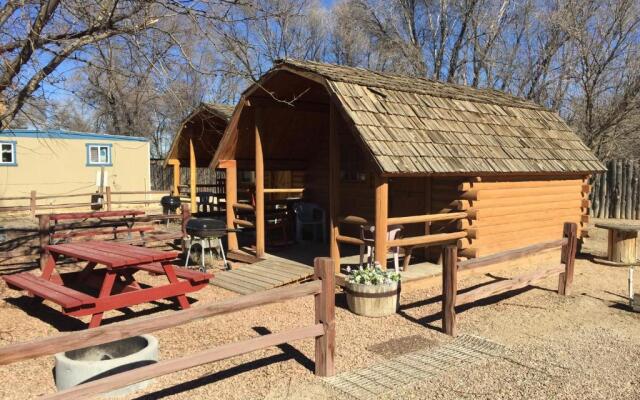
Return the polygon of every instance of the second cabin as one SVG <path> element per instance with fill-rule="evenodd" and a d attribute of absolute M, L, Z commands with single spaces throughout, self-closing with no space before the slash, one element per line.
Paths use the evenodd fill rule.
<path fill-rule="evenodd" d="M 347 255 L 357 255 L 358 249 L 373 250 L 373 256 L 383 267 L 397 266 L 398 255 L 405 267 L 416 261 L 435 261 L 438 253 L 422 249 L 457 242 L 462 257 L 476 258 L 562 236 L 563 222 L 576 222 L 582 236 L 588 215 L 588 176 L 605 168 L 559 115 L 531 102 L 499 92 L 316 62 L 288 60 L 279 62 L 242 95 L 213 159 L 212 166 L 227 169 L 227 222 L 230 228 L 243 227 L 256 231 L 251 244 L 258 258 L 281 249 L 280 244 L 297 242 L 286 236 L 285 212 L 287 203 L 306 204 L 308 212 L 315 212 L 321 232 L 315 241 L 313 257 L 328 254 L 344 266 Z M 234 233 L 228 238 L 231 251 L 241 246 Z M 291 226 L 303 221 L 297 216 Z"/>
<path fill-rule="evenodd" d="M 224 176 L 224 172 L 208 168 L 228 123 L 233 111 L 233 107 L 228 105 L 211 103 L 201 103 L 182 121 L 163 164 L 165 168 L 172 168 L 173 183 L 171 192 L 173 196 L 180 196 L 183 201 L 188 201 L 192 212 L 200 214 L 211 214 L 218 211 L 222 208 L 222 202 L 217 201 L 224 196 Z"/>

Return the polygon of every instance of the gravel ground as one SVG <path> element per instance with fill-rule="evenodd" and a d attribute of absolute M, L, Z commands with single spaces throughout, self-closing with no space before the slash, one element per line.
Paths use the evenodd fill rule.
<path fill-rule="evenodd" d="M 470 367 L 464 366 L 411 387 L 401 387 L 389 398 L 418 399 L 585 399 L 640 398 L 640 314 L 630 312 L 625 303 L 627 269 L 596 264 L 587 257 L 577 260 L 573 294 L 565 298 L 556 294 L 557 278 L 550 278 L 533 287 L 466 308 L 458 314 L 458 332 L 481 336 L 505 345 L 508 349 L 504 357 Z M 158 378 L 151 386 L 129 398 L 222 399 L 331 399 L 342 397 L 313 375 L 313 340 L 304 340 L 287 345 L 250 354 Z M 402 294 L 402 310 L 398 315 L 377 319 L 358 317 L 345 309 L 343 295 L 338 295 L 336 365 L 339 372 L 370 366 L 386 358 L 444 343 L 451 339 L 440 333 L 440 304 L 437 298 L 439 287 Z M 218 345 L 312 323 L 313 306 L 311 297 L 209 319 L 158 332 L 162 359 L 174 358 Z M 71 330 L 80 328 L 74 318 L 61 317 L 58 312 L 41 306 L 27 316 L 27 303 L 14 291 L 7 290 L 1 282 L 0 345 L 56 334 L 60 330 Z M 22 399 L 54 391 L 51 356 L 0 367 L 0 398 Z M 238 295 L 212 286 L 192 295 L 194 306 Z M 134 307 L 135 313 L 142 315 L 159 312 L 171 315 L 170 302 Z M 597 232 L 584 248 L 589 253 L 603 252 L 602 234 Z M 460 281 L 460 287 L 467 287 L 491 279 L 487 277 L 471 277 Z M 125 317 L 122 312 L 115 311 L 106 314 L 106 323 Z M 494 272 L 494 276 L 510 276 L 517 271 Z M 158 278 L 149 277 L 144 280 L 153 284 Z"/>

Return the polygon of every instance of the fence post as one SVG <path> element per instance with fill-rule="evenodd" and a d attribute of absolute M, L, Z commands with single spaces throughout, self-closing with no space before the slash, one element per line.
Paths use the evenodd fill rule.
<path fill-rule="evenodd" d="M 567 238 L 567 243 L 562 246 L 561 255 L 561 261 L 565 266 L 565 271 L 559 275 L 558 294 L 567 296 L 571 294 L 571 288 L 573 280 L 575 259 L 577 248 L 577 224 L 568 222 L 564 224 L 563 231 L 563 238 Z"/>
<path fill-rule="evenodd" d="M 457 291 L 457 245 L 448 245 L 443 248 L 443 297 L 442 302 L 443 324 L 443 333 L 453 336 L 456 336 L 456 317 L 455 310 Z"/>
<path fill-rule="evenodd" d="M 106 199 L 107 211 L 111 211 L 112 209 L 112 205 L 111 200 L 112 202 L 111 194 L 111 190 L 110 186 L 107 186 L 105 190 L 106 190 Z"/>
<path fill-rule="evenodd" d="M 36 191 L 34 190 L 33 189 L 30 193 L 30 208 L 31 214 L 34 218 L 35 217 L 36 211 L 36 199 L 37 201 Z"/>
<path fill-rule="evenodd" d="M 324 324 L 324 335 L 315 338 L 315 374 L 322 377 L 333 376 L 335 372 L 334 362 L 335 348 L 335 273 L 333 263 L 331 258 L 323 257 L 319 257 L 314 259 L 314 278 L 322 280 L 322 288 L 320 293 L 314 296 L 315 304 L 315 322 Z"/>
<path fill-rule="evenodd" d="M 46 262 L 45 256 L 44 247 L 50 243 L 50 217 L 47 213 L 42 215 L 38 215 L 39 225 L 39 240 L 40 250 L 39 248 L 40 256 L 39 261 L 40 269 L 43 270 Z"/>

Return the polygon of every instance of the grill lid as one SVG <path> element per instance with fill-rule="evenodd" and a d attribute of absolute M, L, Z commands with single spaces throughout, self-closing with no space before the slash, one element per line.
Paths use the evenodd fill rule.
<path fill-rule="evenodd" d="M 186 224 L 186 230 L 189 235 L 201 237 L 217 237 L 226 235 L 227 231 L 225 221 L 213 218 L 190 218 Z"/>
<path fill-rule="evenodd" d="M 160 201 L 161 205 L 166 207 L 177 208 L 181 205 L 181 202 L 180 197 L 176 196 L 163 196 Z"/>

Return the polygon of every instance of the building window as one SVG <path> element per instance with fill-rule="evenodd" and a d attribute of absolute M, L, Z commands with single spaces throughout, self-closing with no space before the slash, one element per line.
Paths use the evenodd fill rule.
<path fill-rule="evenodd" d="M 0 165 L 5 166 L 13 166 L 17 165 L 16 158 L 16 142 L 12 141 L 0 141 Z"/>
<path fill-rule="evenodd" d="M 112 165 L 112 144 L 87 144 L 87 166 L 108 166 Z"/>

